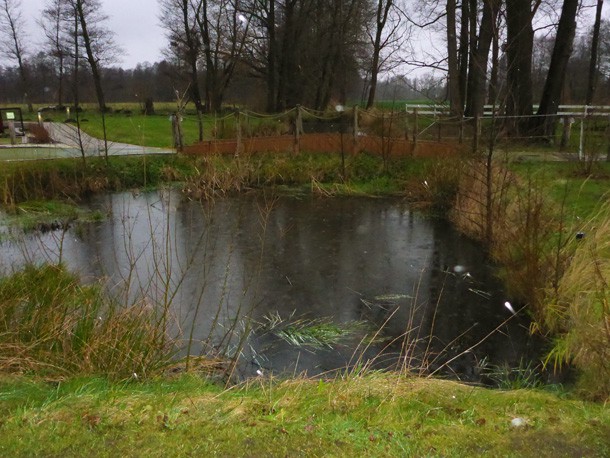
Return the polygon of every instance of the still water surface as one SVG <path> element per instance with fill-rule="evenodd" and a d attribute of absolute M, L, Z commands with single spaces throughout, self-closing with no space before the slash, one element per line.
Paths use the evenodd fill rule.
<path fill-rule="evenodd" d="M 504 306 L 507 298 L 480 246 L 457 233 L 447 222 L 429 218 L 411 210 L 404 202 L 394 199 L 344 198 L 327 199 L 274 197 L 262 194 L 219 199 L 212 203 L 184 202 L 177 193 L 163 191 L 135 196 L 129 193 L 101 196 L 89 205 L 109 215 L 103 222 L 81 225 L 68 230 L 28 235 L 0 246 L 4 273 L 28 261 L 63 261 L 87 282 L 103 278 L 110 292 L 125 302 L 143 301 L 151 307 L 167 307 L 173 315 L 171 334 L 180 335 L 184 354 L 189 347 L 191 353 L 214 350 L 242 354 L 241 376 L 265 372 L 318 374 L 370 361 L 374 367 L 394 367 L 403 363 L 420 364 L 466 380 L 481 380 L 480 368 L 486 364 L 515 366 L 537 352 L 527 333 L 528 321 L 523 312 L 514 317 Z M 295 323 L 303 326 L 324 323 L 353 331 L 350 336 L 323 348 L 293 345 L 275 331 L 291 329 Z M 271 321 L 277 325 L 272 332 L 268 325 Z"/>

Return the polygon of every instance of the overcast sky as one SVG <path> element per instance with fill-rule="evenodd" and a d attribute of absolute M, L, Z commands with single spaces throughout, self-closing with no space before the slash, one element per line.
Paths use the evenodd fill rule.
<path fill-rule="evenodd" d="M 161 59 L 161 51 L 165 46 L 165 39 L 163 30 L 159 26 L 159 8 L 157 0 L 101 0 L 104 12 L 109 18 L 107 25 L 115 34 L 116 41 L 124 51 L 121 61 L 116 63 L 124 68 L 133 68 L 136 64 L 146 62 L 153 63 Z M 41 32 L 35 20 L 41 17 L 41 12 L 49 0 L 21 0 L 21 9 L 28 24 L 28 29 L 31 34 L 31 39 L 27 42 L 29 51 L 35 51 L 36 47 L 33 43 L 40 43 Z"/>

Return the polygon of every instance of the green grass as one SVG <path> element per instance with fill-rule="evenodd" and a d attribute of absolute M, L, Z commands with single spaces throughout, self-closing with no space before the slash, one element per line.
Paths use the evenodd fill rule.
<path fill-rule="evenodd" d="M 24 147 L 20 146 L 15 148 L 0 148 L 0 161 L 30 160 L 47 159 L 52 159 L 78 156 L 80 153 L 76 151 L 66 151 L 57 148 L 41 147 L 32 146 Z"/>
<path fill-rule="evenodd" d="M 493 391 L 440 380 L 429 380 L 372 373 L 367 376 L 328 380 L 292 380 L 281 382 L 259 379 L 226 391 L 193 376 L 138 383 L 113 384 L 101 379 L 75 379 L 53 385 L 27 378 L 5 378 L 0 381 L 0 429 L 0 453 L 4 456 L 273 456 L 583 456 L 607 456 L 610 451 L 610 410 L 601 405 L 567 399 L 559 394 L 535 390 Z M 524 427 L 511 427 L 513 418 L 523 418 Z"/>
<path fill-rule="evenodd" d="M 102 375 L 125 380 L 135 374 L 151 374 L 167 362 L 172 350 L 160 321 L 161 315 L 144 303 L 119 304 L 97 284 L 82 285 L 76 275 L 70 273 L 62 266 L 49 265 L 35 266 L 29 265 L 7 277 L 0 278 L 0 373 L 33 373 L 55 378 L 69 377 L 77 374 Z"/>
<path fill-rule="evenodd" d="M 18 225 L 26 231 L 39 228 L 43 230 L 52 226 L 62 227 L 77 220 L 83 222 L 100 221 L 105 217 L 98 211 L 90 211 L 78 206 L 73 203 L 50 200 L 40 201 L 35 200 L 21 203 L 10 209 L 6 222 L 10 225 L 14 226 Z"/>
<path fill-rule="evenodd" d="M 564 162 L 549 162 L 545 163 L 533 162 L 531 163 L 512 163 L 510 167 L 520 175 L 525 176 L 532 174 L 541 187 L 547 190 L 550 197 L 560 206 L 564 205 L 564 213 L 568 223 L 583 222 L 595 216 L 599 209 L 601 204 L 610 200 L 610 162 L 600 162 L 593 164 L 592 169 L 588 171 L 582 163 Z"/>

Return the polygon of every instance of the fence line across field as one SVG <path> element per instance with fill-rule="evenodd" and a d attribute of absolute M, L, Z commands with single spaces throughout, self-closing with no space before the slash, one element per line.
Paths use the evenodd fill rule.
<path fill-rule="evenodd" d="M 485 115 L 475 118 L 449 116 L 448 105 L 406 104 L 404 109 L 385 111 L 376 109 L 368 110 L 355 106 L 321 112 L 300 105 L 276 114 L 264 114 L 238 109 L 228 116 L 214 117 L 212 139 L 203 142 L 207 147 L 194 145 L 187 150 L 213 150 L 214 142 L 233 142 L 237 153 L 264 144 L 263 137 L 277 139 L 278 148 L 283 150 L 291 143 L 295 152 L 300 151 L 302 146 L 311 145 L 309 135 L 335 134 L 342 144 L 346 138 L 356 145 L 371 145 L 373 141 L 379 144 L 383 154 L 386 149 L 408 149 L 413 155 L 419 142 L 458 143 L 463 150 L 466 142 L 472 142 L 472 150 L 476 152 L 484 137 L 493 134 L 498 139 L 505 139 L 513 142 L 542 140 L 555 145 L 563 152 L 565 147 L 574 152 L 578 149 L 579 158 L 584 159 L 585 138 L 593 138 L 590 131 L 599 131 L 599 122 L 603 120 L 606 136 L 610 134 L 605 121 L 610 118 L 610 106 L 561 105 L 558 113 L 549 117 L 564 125 L 563 132 L 558 131 L 553 134 L 528 134 L 516 137 L 512 131 L 504 129 L 501 122 L 508 119 L 531 118 L 535 116 L 505 116 L 495 109 L 495 115 L 491 116 L 494 107 L 487 104 Z M 580 120 L 580 141 L 568 144 L 572 125 Z M 232 147 L 218 143 L 217 147 L 226 152 Z M 585 133 L 585 121 L 596 123 Z M 496 127 L 489 129 L 491 119 Z M 397 147 L 386 146 L 392 144 Z"/>
<path fill-rule="evenodd" d="M 525 116 L 519 115 L 508 115 L 501 113 L 504 107 L 496 105 L 484 105 L 483 114 L 477 119 L 481 120 L 490 119 L 499 121 L 504 120 L 543 117 L 556 118 L 558 122 L 564 126 L 560 144 L 563 149 L 570 137 L 571 125 L 580 120 L 580 127 L 578 147 L 578 156 L 580 160 L 584 159 L 585 127 L 585 122 L 594 119 L 606 119 L 610 125 L 610 105 L 569 105 L 558 105 L 558 113 L 551 115 L 540 115 L 534 114 Z M 467 123 L 472 122 L 477 123 L 476 119 L 472 117 L 457 118 L 451 115 L 448 104 L 405 104 L 405 112 L 410 113 L 417 120 L 418 116 L 429 116 L 430 124 L 419 135 L 437 125 L 440 135 L 441 123 L 454 122 Z M 535 113 L 540 106 L 534 104 L 531 109 Z M 610 138 L 610 128 L 605 130 Z M 533 139 L 537 137 L 531 135 L 526 138 Z M 480 125 L 476 129 L 480 135 Z M 462 131 L 460 131 L 460 141 L 462 141 Z M 542 135 L 537 138 L 549 138 Z"/>
<path fill-rule="evenodd" d="M 606 117 L 610 116 L 610 106 L 602 105 L 558 105 L 558 114 L 550 115 L 535 115 L 537 114 L 528 115 L 528 117 L 547 116 L 553 116 L 560 117 L 564 116 L 585 117 Z M 431 105 L 427 104 L 405 104 L 405 112 L 412 113 L 417 110 L 418 114 L 423 115 L 450 117 L 450 112 L 449 106 L 444 104 Z M 523 117 L 518 115 L 507 115 L 500 113 L 503 107 L 499 105 L 484 105 L 484 109 L 482 118 L 491 118 L 494 114 L 500 118 Z M 532 105 L 533 113 L 535 113 L 539 107 L 538 105 Z"/>
<path fill-rule="evenodd" d="M 426 151 L 436 151 L 443 148 L 454 151 L 454 146 L 462 150 L 471 149 L 476 152 L 487 143 L 484 139 L 493 134 L 497 140 L 508 140 L 504 145 L 517 144 L 521 141 L 538 141 L 542 139 L 559 146 L 560 128 L 553 135 L 531 134 L 517 137 L 501 123 L 510 117 L 497 113 L 491 117 L 485 115 L 478 118 L 460 118 L 449 115 L 448 106 L 440 104 L 407 104 L 395 110 L 365 109 L 358 106 L 347 107 L 339 106 L 334 110 L 318 111 L 301 106 L 291 108 L 281 113 L 269 114 L 237 109 L 219 116 L 210 115 L 198 116 L 181 112 L 179 118 L 191 126 L 205 118 L 208 130 L 205 141 L 189 146 L 184 149 L 228 152 L 234 144 L 234 154 L 259 148 L 272 148 L 268 151 L 290 150 L 297 153 L 301 150 L 328 151 L 332 149 L 350 152 L 364 150 L 384 154 L 422 154 Z M 571 142 L 567 150 L 573 153 L 577 151 L 580 159 L 584 159 L 585 147 L 597 155 L 610 141 L 610 130 L 607 122 L 610 118 L 610 106 L 561 105 L 555 119 L 564 125 L 563 134 L 569 134 L 573 124 L 580 120 L 580 138 Z M 80 148 L 81 141 L 88 155 L 102 155 L 102 150 L 97 139 L 93 140 L 84 134 L 76 135 L 74 126 L 57 123 L 40 123 L 50 130 L 55 130 L 51 135 L 55 141 Z M 135 154 L 148 148 L 111 143 L 108 144 L 116 154 Z M 486 113 L 491 113 L 493 106 L 486 105 Z"/>

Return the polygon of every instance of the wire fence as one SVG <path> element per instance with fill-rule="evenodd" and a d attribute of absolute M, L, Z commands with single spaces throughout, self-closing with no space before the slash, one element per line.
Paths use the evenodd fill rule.
<path fill-rule="evenodd" d="M 184 147 L 184 152 L 195 154 L 223 153 L 232 154 L 263 152 L 344 152 L 355 153 L 361 151 L 386 155 L 428 155 L 453 154 L 459 151 L 485 151 L 491 143 L 496 148 L 526 152 L 533 147 L 580 159 L 594 155 L 610 155 L 610 107 L 564 105 L 556 115 L 544 117 L 553 126 L 544 133 L 520 133 L 516 126 L 527 120 L 531 122 L 536 116 L 505 116 L 487 105 L 481 118 L 451 116 L 445 105 L 406 105 L 404 110 L 365 110 L 359 107 L 337 107 L 335 111 L 318 111 L 299 106 L 278 114 L 266 114 L 245 110 L 237 110 L 225 116 L 206 119 L 210 130 L 205 141 Z M 188 117 L 185 122 L 199 122 L 195 117 Z"/>
<path fill-rule="evenodd" d="M 223 116 L 183 114 L 178 123 L 184 125 L 190 144 L 178 143 L 174 140 L 174 147 L 191 154 L 244 154 L 262 152 L 319 152 L 352 154 L 364 151 L 385 156 L 405 155 L 416 156 L 432 156 L 453 155 L 460 152 L 484 152 L 490 148 L 526 156 L 535 150 L 538 154 L 542 151 L 561 159 L 610 159 L 610 107 L 565 105 L 560 107 L 558 114 L 545 119 L 553 126 L 544 133 L 536 133 L 515 127 L 537 117 L 506 116 L 493 106 L 486 106 L 481 118 L 452 117 L 446 105 L 420 105 L 405 105 L 403 109 L 387 110 L 337 106 L 333 111 L 316 111 L 300 105 L 275 115 L 237 109 Z M 39 123 L 47 129 L 53 141 L 46 147 L 29 145 L 18 152 L 19 158 L 28 158 L 29 149 L 32 157 L 93 156 L 108 154 L 144 154 L 150 152 L 171 152 L 171 148 L 158 149 L 113 142 L 103 143 L 66 123 Z M 205 141 L 195 142 L 201 128 Z M 167 122 L 168 137 L 173 123 Z"/>
<path fill-rule="evenodd" d="M 436 138 L 432 143 L 423 138 L 424 145 L 417 145 L 420 141 L 417 136 L 413 136 L 408 112 L 389 112 L 377 110 L 363 110 L 358 107 L 347 108 L 339 107 L 333 112 L 313 110 L 305 107 L 298 106 L 282 113 L 270 115 L 246 110 L 238 110 L 227 116 L 212 119 L 209 135 L 210 139 L 184 148 L 184 152 L 195 154 L 221 153 L 234 154 L 262 152 L 332 152 L 353 153 L 364 151 L 386 155 L 429 155 L 452 154 L 461 149 L 459 145 Z M 186 122 L 195 122 L 192 117 Z"/>

